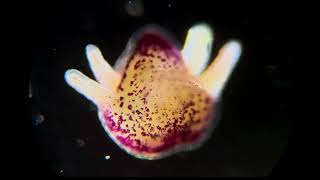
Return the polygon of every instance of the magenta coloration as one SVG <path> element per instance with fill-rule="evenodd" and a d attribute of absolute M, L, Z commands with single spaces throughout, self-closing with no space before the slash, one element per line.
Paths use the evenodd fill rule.
<path fill-rule="evenodd" d="M 186 43 L 182 51 L 172 37 L 157 26 L 148 26 L 133 35 L 124 52 L 120 57 L 113 68 L 105 62 L 100 51 L 93 45 L 88 46 L 86 50 L 90 65 L 98 82 L 91 80 L 78 71 L 70 70 L 65 76 L 68 83 L 98 106 L 99 118 L 104 128 L 113 141 L 126 152 L 138 158 L 145 159 L 159 159 L 176 152 L 194 149 L 202 144 L 212 130 L 211 126 L 214 122 L 215 106 L 224 82 L 230 73 L 239 53 L 239 47 L 234 43 L 222 49 L 217 62 L 200 75 L 209 53 L 208 47 L 211 47 L 211 36 L 210 29 L 204 25 L 199 25 L 188 31 Z M 220 59 L 227 59 L 226 64 Z"/>
<path fill-rule="evenodd" d="M 149 57 L 154 57 L 156 56 L 152 54 L 148 54 L 148 52 L 149 48 L 154 46 L 155 45 L 165 52 L 167 57 L 174 57 L 175 61 L 181 61 L 182 59 L 180 52 L 176 47 L 175 49 L 174 43 L 170 41 L 167 37 L 162 37 L 165 36 L 158 32 L 148 32 L 144 34 L 143 35 L 137 42 L 136 48 L 135 51 L 140 54 Z M 165 59 L 162 59 L 162 61 L 165 61 Z"/>
<path fill-rule="evenodd" d="M 136 121 L 138 126 L 137 128 L 142 129 L 141 136 L 149 136 L 152 138 L 163 137 L 161 144 L 155 147 L 151 147 L 140 142 L 142 141 L 134 138 L 138 135 L 137 134 L 135 126 L 131 127 L 121 128 L 121 124 L 127 119 L 121 115 L 115 116 L 111 115 L 110 111 L 106 111 L 103 116 L 107 126 L 112 132 L 119 132 L 123 135 L 116 136 L 117 140 L 123 145 L 136 151 L 150 153 L 159 153 L 163 151 L 168 151 L 178 145 L 185 144 L 190 144 L 194 143 L 204 136 L 205 128 L 200 129 L 199 131 L 193 132 L 190 129 L 193 125 L 201 122 L 200 119 L 194 119 L 195 115 L 200 112 L 192 108 L 195 104 L 193 101 L 184 104 L 180 117 L 174 120 L 173 123 L 167 122 L 167 124 L 162 128 L 159 126 L 154 127 L 162 133 L 152 133 L 152 131 L 146 132 L 143 126 L 151 126 L 151 123 L 142 126 L 142 121 Z M 177 123 L 182 122 L 185 118 L 186 114 L 190 120 L 188 124 L 181 125 L 177 125 Z M 126 115 L 128 116 L 128 120 L 132 121 L 133 120 L 131 115 Z M 168 113 L 162 113 L 163 117 L 168 117 Z M 116 125 L 114 117 L 119 117 Z M 143 114 L 138 110 L 134 111 L 138 114 Z M 150 110 L 146 107 L 144 111 L 148 112 Z"/>

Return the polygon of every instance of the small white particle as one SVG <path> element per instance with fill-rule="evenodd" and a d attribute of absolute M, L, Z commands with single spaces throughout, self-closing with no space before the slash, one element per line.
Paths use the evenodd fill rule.
<path fill-rule="evenodd" d="M 104 157 L 106 158 L 104 159 L 109 160 L 110 158 L 110 156 L 108 155 Z"/>
<path fill-rule="evenodd" d="M 169 9 L 171 6 L 171 4 L 168 4 Z"/>

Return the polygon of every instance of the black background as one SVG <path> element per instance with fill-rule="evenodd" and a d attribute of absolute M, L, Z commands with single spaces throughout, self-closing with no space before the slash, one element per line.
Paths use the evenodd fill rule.
<path fill-rule="evenodd" d="M 33 19 L 36 25 L 32 35 L 35 42 L 32 53 L 31 82 L 33 95 L 30 99 L 33 125 L 38 114 L 43 114 L 44 120 L 41 124 L 32 126 L 33 138 L 33 148 L 35 175 L 74 176 L 88 176 L 92 177 L 111 176 L 262 176 L 269 175 L 283 153 L 292 134 L 292 121 L 295 117 L 294 110 L 294 79 L 293 44 L 290 40 L 293 20 L 298 21 L 289 5 L 285 8 L 262 2 L 250 6 L 227 3 L 223 5 L 208 1 L 188 1 L 182 0 L 144 1 L 144 14 L 140 17 L 132 17 L 127 14 L 124 7 L 126 1 L 88 2 L 48 3 L 32 11 L 35 15 Z M 242 42 L 243 48 L 241 59 L 224 91 L 221 115 L 222 119 L 211 138 L 200 148 L 194 151 L 177 154 L 162 160 L 148 161 L 133 158 L 117 147 L 106 135 L 97 117 L 97 113 L 91 103 L 67 85 L 64 80 L 64 71 L 74 67 L 90 77 L 93 77 L 84 54 L 84 48 L 89 42 L 98 46 L 109 63 L 113 64 L 121 53 L 132 33 L 145 24 L 156 23 L 171 32 L 182 44 L 189 28 L 197 22 L 206 22 L 214 28 L 215 36 L 212 59 L 226 41 L 236 38 Z M 79 143 L 79 139 L 85 143 L 82 147 Z M 103 159 L 107 155 L 112 157 L 108 160 Z"/>

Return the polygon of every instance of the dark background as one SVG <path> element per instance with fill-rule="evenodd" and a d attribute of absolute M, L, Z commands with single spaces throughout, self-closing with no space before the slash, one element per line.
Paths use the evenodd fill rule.
<path fill-rule="evenodd" d="M 144 14 L 139 17 L 130 16 L 124 7 L 128 1 L 119 0 L 102 2 L 74 2 L 55 4 L 50 2 L 32 11 L 35 15 L 33 19 L 36 25 L 33 31 L 34 42 L 31 75 L 32 98 L 30 98 L 32 115 L 33 151 L 35 175 L 74 176 L 88 176 L 92 177 L 111 176 L 264 176 L 270 174 L 285 150 L 292 133 L 292 121 L 295 117 L 294 110 L 294 79 L 293 44 L 291 40 L 292 20 L 299 21 L 292 15 L 293 11 L 288 5 L 284 8 L 274 4 L 258 3 L 250 6 L 227 3 L 223 5 L 210 1 L 163 0 L 159 1 L 144 1 Z M 242 42 L 243 48 L 241 59 L 224 91 L 220 123 L 211 138 L 200 148 L 190 152 L 180 153 L 162 160 L 150 161 L 136 159 L 128 155 L 109 139 L 100 124 L 94 106 L 64 82 L 64 71 L 74 67 L 90 77 L 94 77 L 85 58 L 84 48 L 89 42 L 98 46 L 109 63 L 113 64 L 124 49 L 131 34 L 145 24 L 156 23 L 171 32 L 182 44 L 189 28 L 197 22 L 206 22 L 214 28 L 215 36 L 212 58 L 226 41 L 235 38 Z M 105 155 L 110 155 L 110 160 L 105 159 Z"/>

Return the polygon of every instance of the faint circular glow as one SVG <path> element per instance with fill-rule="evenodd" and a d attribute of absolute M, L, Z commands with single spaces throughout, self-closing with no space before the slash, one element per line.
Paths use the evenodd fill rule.
<path fill-rule="evenodd" d="M 76 141 L 78 146 L 80 147 L 84 147 L 85 145 L 85 141 L 82 139 L 77 139 Z"/>
<path fill-rule="evenodd" d="M 143 1 L 141 0 L 127 0 L 125 3 L 125 9 L 128 15 L 132 16 L 133 17 L 139 17 L 143 15 L 144 13 L 144 8 Z"/>
<path fill-rule="evenodd" d="M 45 120 L 44 115 L 40 114 L 36 114 L 38 115 L 34 115 L 32 118 L 33 125 L 37 126 L 38 125 L 42 124 L 44 121 Z"/>

